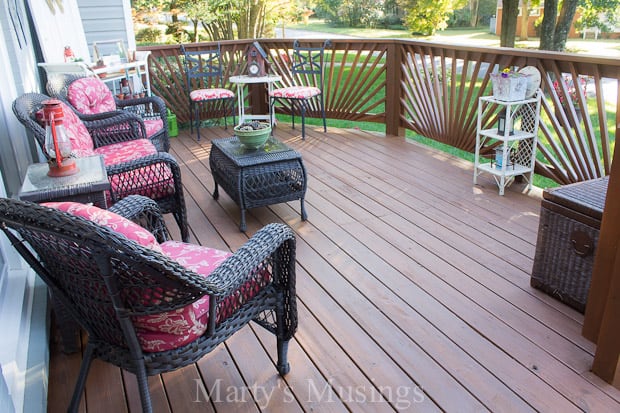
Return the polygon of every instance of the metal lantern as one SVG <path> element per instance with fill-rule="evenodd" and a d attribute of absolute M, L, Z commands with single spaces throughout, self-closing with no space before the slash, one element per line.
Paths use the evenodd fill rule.
<path fill-rule="evenodd" d="M 45 140 L 44 149 L 49 159 L 49 169 L 48 176 L 55 177 L 68 176 L 80 172 L 74 159 L 69 158 L 72 151 L 71 143 L 63 123 L 64 115 L 60 100 L 54 99 L 50 99 L 43 102 L 43 113 L 45 125 Z"/>
<path fill-rule="evenodd" d="M 512 118 L 508 117 L 507 118 L 507 113 L 505 109 L 498 114 L 498 134 L 503 135 L 505 134 L 508 125 L 509 134 L 512 135 L 514 134 L 514 126 L 512 120 Z"/>

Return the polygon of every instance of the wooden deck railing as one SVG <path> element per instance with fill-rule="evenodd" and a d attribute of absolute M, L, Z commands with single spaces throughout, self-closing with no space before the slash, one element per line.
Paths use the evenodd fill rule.
<path fill-rule="evenodd" d="M 620 59 L 602 58 L 579 55 L 514 49 L 471 47 L 406 40 L 381 40 L 335 39 L 327 54 L 325 110 L 329 119 L 385 123 L 386 133 L 392 135 L 402 134 L 408 130 L 470 152 L 474 152 L 478 97 L 493 93 L 489 74 L 507 67 L 536 66 L 541 72 L 545 98 L 542 105 L 536 172 L 563 184 L 604 176 L 609 173 L 615 139 L 618 134 Z M 151 51 L 150 70 L 153 91 L 164 99 L 176 114 L 179 122 L 186 122 L 189 118 L 184 75 L 177 45 L 142 48 Z M 261 39 L 260 44 L 269 51 L 272 71 L 281 75 L 283 84 L 292 84 L 288 62 L 293 39 Z M 245 71 L 244 51 L 250 40 L 221 42 L 225 71 L 223 84 L 230 87 L 228 77 Z M 580 79 L 587 79 L 587 94 L 580 88 L 576 89 L 576 105 L 571 98 L 562 100 L 554 87 L 554 80 L 564 77 L 579 85 Z M 248 95 L 247 103 L 259 111 L 267 111 L 267 100 L 261 88 L 255 87 Z M 204 117 L 221 116 L 222 107 L 205 108 Z M 308 116 L 319 117 L 318 107 L 310 107 Z M 496 117 L 485 119 L 487 128 L 496 123 Z M 207 47 L 208 42 L 189 46 L 197 49 Z M 561 90 L 565 96 L 567 92 L 563 82 L 559 82 Z M 319 46 L 324 40 L 306 40 Z"/>

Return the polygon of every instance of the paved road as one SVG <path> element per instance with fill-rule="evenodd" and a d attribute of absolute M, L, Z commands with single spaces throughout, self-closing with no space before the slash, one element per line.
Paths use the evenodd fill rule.
<path fill-rule="evenodd" d="M 310 38 L 319 39 L 356 38 L 355 36 L 344 35 L 304 30 L 292 29 L 285 28 L 285 36 L 282 36 L 282 28 L 276 28 L 276 38 L 286 38 L 293 39 Z"/>

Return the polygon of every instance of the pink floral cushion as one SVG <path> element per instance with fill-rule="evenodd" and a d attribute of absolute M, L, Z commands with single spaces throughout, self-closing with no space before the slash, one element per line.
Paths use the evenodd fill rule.
<path fill-rule="evenodd" d="M 124 173 L 116 174 L 108 177 L 110 181 L 112 191 L 122 197 L 131 194 L 140 194 L 154 199 L 158 199 L 173 194 L 175 190 L 173 174 L 168 165 L 158 163 L 129 171 Z M 105 167 L 110 166 L 142 158 L 146 156 L 156 154 L 157 150 L 153 143 L 146 139 L 138 139 L 104 146 L 95 149 L 95 153 L 103 156 Z M 108 204 L 111 201 L 108 193 Z"/>
<path fill-rule="evenodd" d="M 85 77 L 72 82 L 67 91 L 67 100 L 80 112 L 86 114 L 96 114 L 118 110 L 115 101 L 110 89 L 100 79 L 91 77 Z M 144 120 L 147 136 L 148 138 L 163 128 L 163 121 L 160 119 Z"/>
<path fill-rule="evenodd" d="M 103 156 L 105 165 L 115 165 L 120 163 L 137 159 L 157 153 L 157 149 L 152 142 L 146 139 L 135 139 L 137 140 L 126 141 L 100 147 L 95 149 L 95 153 Z"/>
<path fill-rule="evenodd" d="M 90 205 L 73 202 L 49 202 L 41 204 L 48 207 L 54 208 L 73 215 L 81 217 L 117 232 L 145 247 L 161 252 L 162 250 L 155 237 L 147 230 L 127 219 L 115 213 Z"/>
<path fill-rule="evenodd" d="M 144 351 L 150 352 L 170 350 L 187 344 L 201 336 L 207 330 L 209 311 L 209 296 L 204 296 L 193 303 L 183 308 L 154 315 L 134 317 L 134 321 L 137 331 L 138 338 Z M 168 241 L 161 244 L 162 252 L 183 266 L 205 277 L 209 276 L 231 253 L 197 245 L 174 241 Z M 218 304 L 216 324 L 228 318 L 244 303 L 253 297 L 266 285 L 271 281 L 271 275 L 266 271 L 262 271 L 229 296 L 221 300 Z"/>
<path fill-rule="evenodd" d="M 146 136 L 149 137 L 158 132 L 163 128 L 163 120 L 159 119 L 151 119 L 147 120 L 144 120 L 144 122 L 146 130 Z"/>
<path fill-rule="evenodd" d="M 194 101 L 198 101 L 218 99 L 231 98 L 235 96 L 233 92 L 227 89 L 219 88 L 212 88 L 210 89 L 199 89 L 195 90 L 190 93 L 190 99 Z"/>
<path fill-rule="evenodd" d="M 100 79 L 92 77 L 85 77 L 72 82 L 67 91 L 67 100 L 80 112 L 86 114 L 96 114 L 113 111 L 117 109 L 113 95 L 107 86 Z"/>
<path fill-rule="evenodd" d="M 91 137 L 85 125 L 72 109 L 64 103 L 61 103 L 63 111 L 63 125 L 72 144 L 72 153 L 78 157 L 85 157 L 94 155 L 94 145 Z M 45 127 L 45 123 L 42 109 L 35 114 L 38 121 L 42 127 Z"/>
<path fill-rule="evenodd" d="M 319 88 L 310 86 L 292 86 L 273 90 L 270 94 L 270 96 L 278 98 L 303 99 L 307 99 L 321 94 L 321 90 Z"/>
<path fill-rule="evenodd" d="M 134 317 L 134 323 L 142 349 L 149 352 L 164 351 L 182 346 L 201 336 L 206 331 L 208 322 L 209 296 L 204 296 L 191 304 L 182 308 L 154 315 Z M 209 276 L 231 253 L 197 245 L 173 241 L 168 241 L 161 244 L 162 252 L 183 266 L 205 277 Z"/>

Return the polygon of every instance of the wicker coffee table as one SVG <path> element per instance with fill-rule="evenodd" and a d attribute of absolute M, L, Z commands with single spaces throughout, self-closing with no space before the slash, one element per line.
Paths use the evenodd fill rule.
<path fill-rule="evenodd" d="M 307 216 L 304 204 L 304 199 L 307 186 L 307 177 L 301 154 L 271 136 L 265 146 L 259 149 L 249 149 L 243 146 L 236 137 L 213 139 L 209 162 L 215 183 L 213 196 L 216 200 L 219 196 L 219 185 L 239 205 L 241 212 L 240 231 L 246 231 L 245 209 L 270 205 L 299 199 L 301 203 L 301 220 L 306 220 Z"/>

